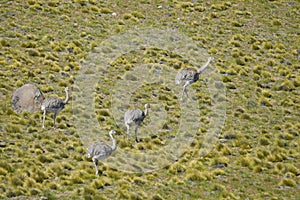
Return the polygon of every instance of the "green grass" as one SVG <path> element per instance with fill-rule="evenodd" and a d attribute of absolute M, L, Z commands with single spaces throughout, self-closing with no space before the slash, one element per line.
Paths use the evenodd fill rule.
<path fill-rule="evenodd" d="M 299 199 L 300 172 L 299 119 L 300 100 L 299 49 L 299 2 L 282 0 L 274 1 L 218 1 L 214 0 L 202 1 L 124 1 L 100 1 L 90 0 L 58 1 L 54 0 L 26 1 L 17 0 L 1 2 L 0 39 L 0 181 L 0 199 L 38 199 L 43 196 L 51 199 L 232 199 Z M 78 74 L 83 72 L 90 76 L 94 71 L 81 64 L 87 61 L 90 52 L 97 52 L 97 48 L 106 39 L 129 30 L 149 27 L 176 29 L 191 38 L 215 58 L 213 64 L 221 75 L 227 94 L 218 98 L 219 103 L 226 100 L 226 121 L 215 147 L 204 157 L 198 157 L 198 151 L 204 143 L 204 136 L 210 127 L 212 113 L 209 92 L 205 86 L 206 74 L 201 76 L 201 80 L 189 87 L 190 92 L 194 89 L 200 116 L 198 120 L 201 125 L 184 155 L 169 165 L 148 173 L 128 173 L 100 164 L 99 168 L 103 173 L 101 177 L 96 177 L 92 161 L 85 158 L 85 147 L 81 139 L 82 132 L 77 131 L 72 114 L 78 115 L 88 108 L 81 107 L 72 110 L 72 99 L 65 109 L 58 114 L 56 130 L 50 128 L 53 124 L 52 114 L 47 115 L 45 131 L 41 127 L 42 113 L 33 113 L 25 112 L 19 115 L 15 114 L 11 107 L 12 94 L 16 88 L 26 83 L 34 83 L 42 90 L 45 96 L 64 96 L 63 88 L 68 85 L 75 93 Z M 167 87 L 149 81 L 133 93 L 130 100 L 130 107 L 142 108 L 143 104 L 158 102 L 167 113 L 161 129 L 156 131 L 143 129 L 147 132 L 138 145 L 132 146 L 133 141 L 127 141 L 124 127 L 117 125 L 112 110 L 112 88 L 117 81 L 124 80 L 133 81 L 139 78 L 127 72 L 140 65 L 163 63 L 170 69 L 177 71 L 185 67 L 191 67 L 191 63 L 180 55 L 165 49 L 151 48 L 141 48 L 120 56 L 109 63 L 109 68 L 94 87 L 95 116 L 102 130 L 117 129 L 116 136 L 120 149 L 135 153 L 161 149 L 166 146 L 179 128 L 181 109 L 177 96 Z M 153 160 L 143 163 L 144 156 L 137 156 L 141 166 L 154 162 Z M 103 50 L 106 54 L 111 53 L 117 47 L 109 46 Z M 150 125 L 156 118 L 146 118 L 144 125 Z M 153 105 L 153 113 L 159 110 L 158 105 Z M 109 140 L 108 136 L 104 136 L 101 140 Z M 84 115 L 88 120 L 91 115 Z M 155 73 L 154 67 L 150 72 Z"/>

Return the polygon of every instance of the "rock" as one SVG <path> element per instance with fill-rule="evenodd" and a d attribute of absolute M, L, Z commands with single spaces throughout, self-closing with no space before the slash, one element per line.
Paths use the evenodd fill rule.
<path fill-rule="evenodd" d="M 31 112 L 35 112 L 40 110 L 41 105 L 44 99 L 44 97 L 41 91 L 35 85 L 31 84 L 26 84 L 21 87 L 17 89 L 16 90 L 13 95 L 12 100 L 12 106 L 14 110 L 16 113 L 20 113 L 25 110 L 27 110 Z"/>
<path fill-rule="evenodd" d="M 213 165 L 212 168 L 222 168 L 227 167 L 227 163 L 220 163 Z"/>

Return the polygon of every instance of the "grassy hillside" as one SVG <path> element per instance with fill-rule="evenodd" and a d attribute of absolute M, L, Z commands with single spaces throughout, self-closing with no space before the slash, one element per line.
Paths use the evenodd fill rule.
<path fill-rule="evenodd" d="M 300 199 L 300 121 L 300 75 L 299 2 L 282 0 L 236 1 L 151 1 L 145 0 L 139 1 L 53 0 L 1 1 L 0 28 L 0 108 L 0 199 L 69 199 L 273 199 Z M 226 90 L 226 112 L 225 123 L 212 150 L 204 157 L 199 157 L 198 151 L 202 147 L 213 114 L 212 101 L 205 76 L 210 73 L 204 73 L 198 82 L 189 87 L 190 92 L 194 91 L 193 101 L 199 108 L 199 118 L 195 119 L 201 125 L 192 136 L 192 141 L 186 145 L 183 154 L 168 165 L 147 173 L 131 173 L 105 165 L 99 165 L 104 175 L 96 177 L 92 162 L 85 157 L 86 149 L 85 137 L 88 133 L 81 127 L 76 126 L 77 115 L 84 112 L 88 107 L 74 107 L 75 98 L 79 91 L 77 85 L 80 75 L 96 73 L 85 63 L 92 61 L 90 55 L 95 55 L 112 36 L 148 27 L 173 30 L 190 38 L 208 54 L 214 57 L 213 67 L 222 79 Z M 116 139 L 119 145 L 116 155 L 121 151 L 142 152 L 149 150 L 158 150 L 166 146 L 180 128 L 182 106 L 177 95 L 163 85 L 146 83 L 132 94 L 130 107 L 140 107 L 149 102 L 154 104 L 150 117 L 146 119 L 142 130 L 147 132 L 142 138 L 141 142 L 134 146 L 132 141 L 127 141 L 125 128 L 112 113 L 113 106 L 114 84 L 123 80 L 132 80 L 137 77 L 125 76 L 138 66 L 150 66 L 149 72 L 155 64 L 162 63 L 175 72 L 184 67 L 191 67 L 192 63 L 173 52 L 153 47 L 139 49 L 125 53 L 97 71 L 99 80 L 93 86 L 94 92 L 91 96 L 95 106 L 93 116 L 82 116 L 87 119 L 94 118 L 100 124 L 95 131 L 108 132 L 111 128 L 117 131 Z M 70 103 L 57 115 L 57 129 L 52 129 L 52 114 L 47 115 L 45 131 L 41 127 L 42 112 L 33 113 L 25 112 L 19 115 L 12 110 L 11 99 L 14 90 L 26 83 L 33 83 L 39 87 L 45 96 L 55 96 L 64 97 L 64 87 L 68 86 L 73 94 Z M 158 117 L 163 115 L 166 119 L 159 130 L 146 129 Z M 102 135 L 100 139 L 109 141 L 108 135 Z M 200 62 L 205 62 L 207 58 L 203 57 Z M 107 54 L 112 51 L 108 47 Z"/>

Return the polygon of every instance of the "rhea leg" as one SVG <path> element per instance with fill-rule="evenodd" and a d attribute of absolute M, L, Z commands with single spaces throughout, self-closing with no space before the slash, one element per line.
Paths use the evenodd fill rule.
<path fill-rule="evenodd" d="M 186 94 L 187 98 L 189 97 L 187 91 L 187 89 L 186 89 L 188 85 L 192 84 L 190 82 L 186 82 L 183 87 L 183 90 L 182 91 L 180 100 L 182 101 L 183 99 L 184 92 Z"/>
<path fill-rule="evenodd" d="M 129 124 L 126 123 L 125 126 L 126 124 L 128 138 L 130 138 L 130 128 Z"/>
<path fill-rule="evenodd" d="M 135 141 L 138 142 L 139 142 L 138 138 L 137 137 L 137 132 L 140 125 L 136 125 L 135 130 Z"/>
<path fill-rule="evenodd" d="M 98 169 L 98 160 L 95 158 L 92 159 L 95 167 L 96 172 L 96 176 L 100 175 L 99 174 Z"/>
<path fill-rule="evenodd" d="M 46 109 L 44 109 L 43 118 L 42 124 L 42 128 L 45 128 L 44 124 L 45 120 L 46 113 Z"/>

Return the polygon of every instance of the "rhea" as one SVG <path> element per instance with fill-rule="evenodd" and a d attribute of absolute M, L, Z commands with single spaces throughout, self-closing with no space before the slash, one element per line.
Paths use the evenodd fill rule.
<path fill-rule="evenodd" d="M 68 103 L 69 99 L 68 87 L 66 87 L 65 90 L 66 96 L 65 100 L 59 99 L 61 98 L 54 97 L 50 97 L 45 99 L 42 104 L 41 107 L 42 112 L 43 110 L 43 116 L 42 127 L 45 128 L 44 122 L 45 124 L 45 119 L 47 112 L 51 112 L 55 113 L 53 115 L 54 123 L 53 127 L 55 127 L 56 117 L 59 112 L 64 108 L 67 103 Z"/>
<path fill-rule="evenodd" d="M 115 138 L 113 136 L 116 132 L 113 130 L 112 129 L 109 133 L 109 135 L 112 141 L 112 145 L 109 145 L 101 141 L 95 143 L 91 145 L 87 148 L 87 158 L 92 158 L 92 160 L 94 164 L 96 172 L 96 176 L 100 175 L 99 174 L 98 165 L 98 161 L 106 158 L 112 154 L 117 148 L 117 146 Z"/>
<path fill-rule="evenodd" d="M 187 68 L 180 70 L 177 74 L 175 78 L 175 82 L 178 86 L 178 84 L 184 83 L 180 99 L 182 102 L 184 93 L 185 93 L 188 98 L 188 96 L 187 87 L 191 84 L 195 82 L 199 79 L 199 75 L 206 69 L 212 59 L 213 58 L 209 57 L 208 61 L 201 67 L 198 69 L 191 68 Z"/>
<path fill-rule="evenodd" d="M 130 126 L 135 126 L 135 130 L 134 128 L 135 134 L 135 141 L 138 142 L 137 133 L 138 129 L 141 125 L 143 121 L 147 115 L 148 113 L 149 108 L 150 110 L 150 106 L 149 104 L 145 104 L 145 110 L 143 111 L 139 109 L 129 110 L 126 111 L 124 116 L 124 120 L 127 130 L 127 134 L 130 139 Z"/>

